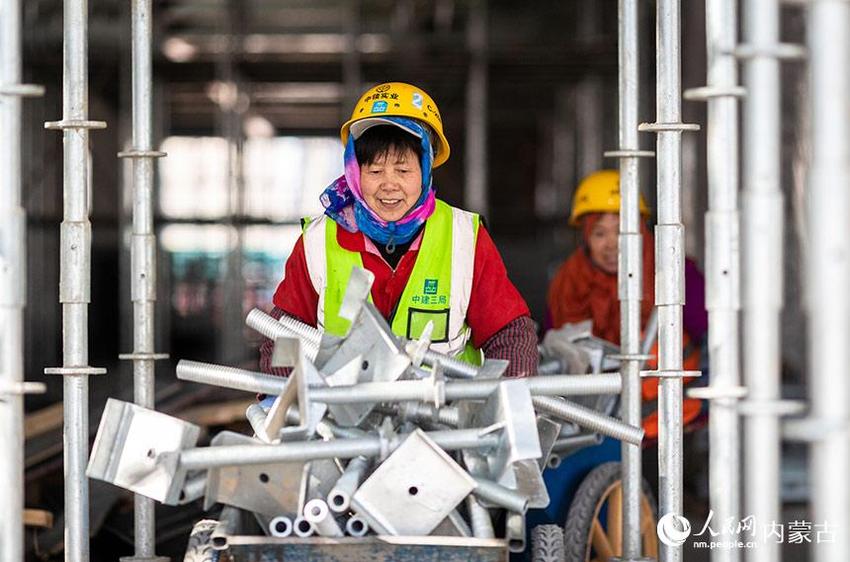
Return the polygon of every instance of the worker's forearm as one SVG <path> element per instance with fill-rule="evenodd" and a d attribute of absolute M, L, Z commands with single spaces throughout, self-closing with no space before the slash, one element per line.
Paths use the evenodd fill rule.
<path fill-rule="evenodd" d="M 504 376 L 521 377 L 531 376 L 537 373 L 539 359 L 537 343 L 537 337 L 534 323 L 529 316 L 521 316 L 512 321 L 489 339 L 483 346 L 483 351 L 486 358 L 509 360 L 510 364 Z"/>

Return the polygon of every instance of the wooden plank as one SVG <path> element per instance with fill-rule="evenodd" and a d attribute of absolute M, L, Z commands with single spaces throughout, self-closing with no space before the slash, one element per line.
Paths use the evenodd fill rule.
<path fill-rule="evenodd" d="M 33 509 L 24 509 L 24 522 L 25 526 L 29 527 L 52 528 L 54 520 L 53 514 L 49 511 Z"/>
<path fill-rule="evenodd" d="M 62 426 L 63 420 L 63 404 L 59 402 L 25 416 L 25 439 L 30 439 L 49 432 Z"/>
<path fill-rule="evenodd" d="M 209 427 L 209 426 L 228 425 L 238 421 L 245 421 L 245 412 L 249 405 L 256 401 L 253 399 L 240 399 L 231 401 L 200 405 L 180 412 L 179 417 L 184 420 L 199 425 Z"/>

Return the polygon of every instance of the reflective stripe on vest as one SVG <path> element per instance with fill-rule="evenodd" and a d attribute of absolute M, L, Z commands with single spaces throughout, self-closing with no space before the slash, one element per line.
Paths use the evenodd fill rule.
<path fill-rule="evenodd" d="M 475 363 L 480 363 L 481 353 L 467 345 L 471 333 L 465 322 L 472 286 L 475 249 L 479 223 L 478 215 L 454 208 L 437 199 L 435 211 L 426 223 L 420 246 L 412 272 L 394 312 L 391 325 L 394 334 L 411 339 L 418 338 L 429 321 L 433 321 L 432 350 L 453 355 L 460 355 L 462 359 Z M 361 253 L 344 249 L 337 243 L 337 224 L 324 215 L 306 224 L 303 236 L 307 266 L 311 282 L 319 297 L 317 315 L 319 328 L 337 335 L 345 335 L 350 323 L 338 315 L 351 271 L 355 266 L 362 267 Z"/>

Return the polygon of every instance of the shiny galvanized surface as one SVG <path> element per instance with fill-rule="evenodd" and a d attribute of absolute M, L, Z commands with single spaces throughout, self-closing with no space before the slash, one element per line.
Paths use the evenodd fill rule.
<path fill-rule="evenodd" d="M 229 550 L 222 554 L 222 561 L 243 562 L 268 562 L 282 560 L 289 562 L 508 562 L 507 542 L 499 539 L 483 539 L 459 537 L 398 537 L 382 536 L 332 539 L 328 538 L 295 538 L 275 539 L 266 537 L 234 536 L 229 539 Z"/>

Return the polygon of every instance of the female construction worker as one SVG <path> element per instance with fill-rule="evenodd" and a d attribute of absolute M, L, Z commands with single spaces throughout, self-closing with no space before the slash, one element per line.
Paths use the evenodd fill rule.
<path fill-rule="evenodd" d="M 410 84 L 391 82 L 368 89 L 359 99 L 349 120 L 341 126 L 341 137 L 344 148 L 344 173 L 320 195 L 325 214 L 308 222 L 285 265 L 285 275 L 274 296 L 272 315 L 286 314 L 333 334 L 344 335 L 348 323 L 338 315 L 352 267 L 364 267 L 374 274 L 371 299 L 398 336 L 417 339 L 430 320 L 433 324 L 431 348 L 477 364 L 484 357 L 510 360 L 509 377 L 536 374 L 538 358 L 536 333 L 526 303 L 509 279 L 500 255 L 478 215 L 452 207 L 437 198 L 431 170 L 445 163 L 451 154 L 436 103 L 424 90 Z M 261 368 L 270 373 L 271 340 L 261 347 Z"/>
<path fill-rule="evenodd" d="M 620 308 L 617 277 L 620 197 L 618 171 L 602 170 L 593 173 L 583 179 L 576 191 L 569 224 L 582 230 L 582 244 L 560 267 L 549 288 L 548 307 L 552 327 L 557 329 L 564 325 L 592 319 L 594 335 L 619 345 L 620 340 Z M 707 317 L 704 305 L 704 281 L 696 266 L 690 259 L 685 259 L 686 303 L 683 311 L 684 369 L 698 371 L 700 364 L 700 344 L 707 330 Z M 654 243 L 645 222 L 640 222 L 643 239 L 643 297 L 641 301 L 641 325 L 645 326 L 654 307 Z M 700 401 L 687 399 L 684 405 L 684 423 L 694 420 L 700 414 Z M 651 401 L 657 397 L 657 379 L 644 379 L 642 391 L 644 401 Z M 654 411 L 646 416 L 643 423 L 647 438 L 657 437 L 657 416 Z M 649 217 L 649 209 L 641 196 L 638 209 L 645 220 Z M 655 368 L 654 361 L 647 367 Z"/>

